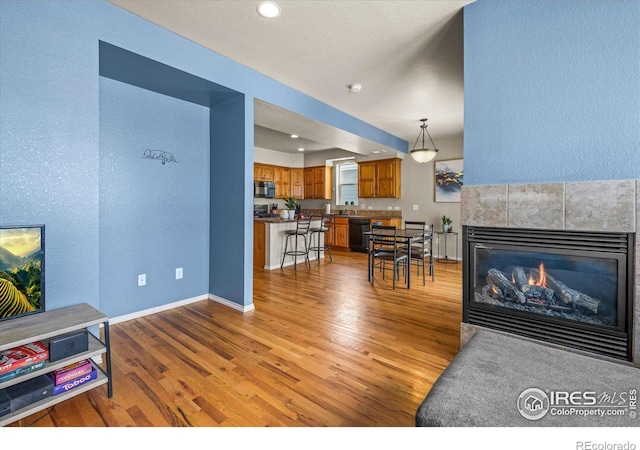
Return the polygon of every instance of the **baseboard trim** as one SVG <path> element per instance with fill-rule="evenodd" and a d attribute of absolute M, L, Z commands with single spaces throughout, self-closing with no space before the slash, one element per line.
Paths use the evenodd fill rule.
<path fill-rule="evenodd" d="M 214 301 L 223 305 L 244 313 L 251 311 L 255 309 L 255 307 L 253 303 L 243 306 L 212 294 L 208 294 L 208 299 Z"/>
<path fill-rule="evenodd" d="M 115 324 L 131 320 L 153 314 L 172 309 L 178 307 L 190 304 L 195 302 L 209 299 L 209 295 L 207 294 L 202 295 L 170 303 L 120 316 L 114 317 L 109 319 L 109 324 Z"/>
<path fill-rule="evenodd" d="M 111 325 L 139 318 L 149 315 L 161 312 L 204 300 L 210 300 L 244 313 L 255 309 L 254 304 L 243 306 L 220 297 L 210 294 L 205 294 L 198 296 L 170 303 L 120 316 L 114 317 L 109 319 L 109 324 Z"/>

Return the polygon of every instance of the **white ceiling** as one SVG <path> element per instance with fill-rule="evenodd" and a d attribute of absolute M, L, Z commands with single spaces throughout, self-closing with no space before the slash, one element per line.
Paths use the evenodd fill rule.
<path fill-rule="evenodd" d="M 409 150 L 418 136 L 421 118 L 428 118 L 428 130 L 434 140 L 463 134 L 463 40 L 462 7 L 474 0 L 446 1 L 411 0 L 276 0 L 283 12 L 277 19 L 264 19 L 256 13 L 259 0 L 110 0 L 114 4 L 210 49 L 241 63 L 302 92 L 409 142 Z M 289 134 L 294 132 L 307 141 L 304 146 L 307 150 L 322 150 L 335 147 L 366 154 L 381 146 L 284 111 L 263 102 L 256 102 L 256 146 L 297 153 L 298 143 L 292 143 Z M 363 86 L 360 93 L 351 93 L 347 87 L 356 82 Z M 302 128 L 310 131 L 289 131 Z"/>

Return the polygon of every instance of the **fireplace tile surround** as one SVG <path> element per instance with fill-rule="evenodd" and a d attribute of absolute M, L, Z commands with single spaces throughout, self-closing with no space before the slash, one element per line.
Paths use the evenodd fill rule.
<path fill-rule="evenodd" d="M 608 180 L 602 181 L 530 184 L 463 186 L 461 192 L 461 224 L 486 227 L 532 228 L 536 229 L 635 233 L 635 290 L 632 308 L 633 323 L 632 352 L 632 364 L 640 367 L 640 303 L 637 298 L 640 291 L 640 245 L 638 234 L 640 227 L 640 180 Z M 461 327 L 461 344 L 466 343 L 479 327 L 462 322 Z"/>

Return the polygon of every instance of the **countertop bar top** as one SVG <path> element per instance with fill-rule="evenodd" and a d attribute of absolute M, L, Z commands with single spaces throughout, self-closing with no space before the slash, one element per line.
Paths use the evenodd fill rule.
<path fill-rule="evenodd" d="M 279 217 L 264 217 L 262 218 L 258 217 L 254 217 L 254 221 L 266 223 L 295 223 L 298 219 L 283 219 Z M 334 214 L 333 217 L 336 218 L 354 218 L 363 219 L 380 218 L 379 216 L 351 215 L 344 215 Z M 321 214 L 316 215 L 314 214 L 312 221 L 321 220 Z"/>
<path fill-rule="evenodd" d="M 293 223 L 297 222 L 297 219 L 283 219 L 279 217 L 266 217 L 262 218 L 258 217 L 254 217 L 254 221 L 258 222 L 269 223 Z M 318 220 L 318 221 L 322 218 L 319 216 L 317 217 L 313 217 L 312 221 Z"/>
<path fill-rule="evenodd" d="M 331 214 L 335 218 L 374 218 L 378 219 L 393 218 L 397 218 L 402 219 L 402 214 L 397 211 L 386 211 L 382 212 L 360 211 L 358 215 L 350 214 Z M 296 222 L 298 219 L 283 219 L 279 217 L 254 217 L 254 221 L 269 223 L 283 223 Z M 320 212 L 313 212 L 313 220 L 320 220 L 322 213 Z"/>

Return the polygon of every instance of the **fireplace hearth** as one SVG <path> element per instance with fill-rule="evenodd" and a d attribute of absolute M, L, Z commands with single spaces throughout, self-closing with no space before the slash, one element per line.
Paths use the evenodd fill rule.
<path fill-rule="evenodd" d="M 632 361 L 631 318 L 633 291 L 633 234 L 577 231 L 463 226 L 463 321 L 467 323 L 628 361 Z"/>

